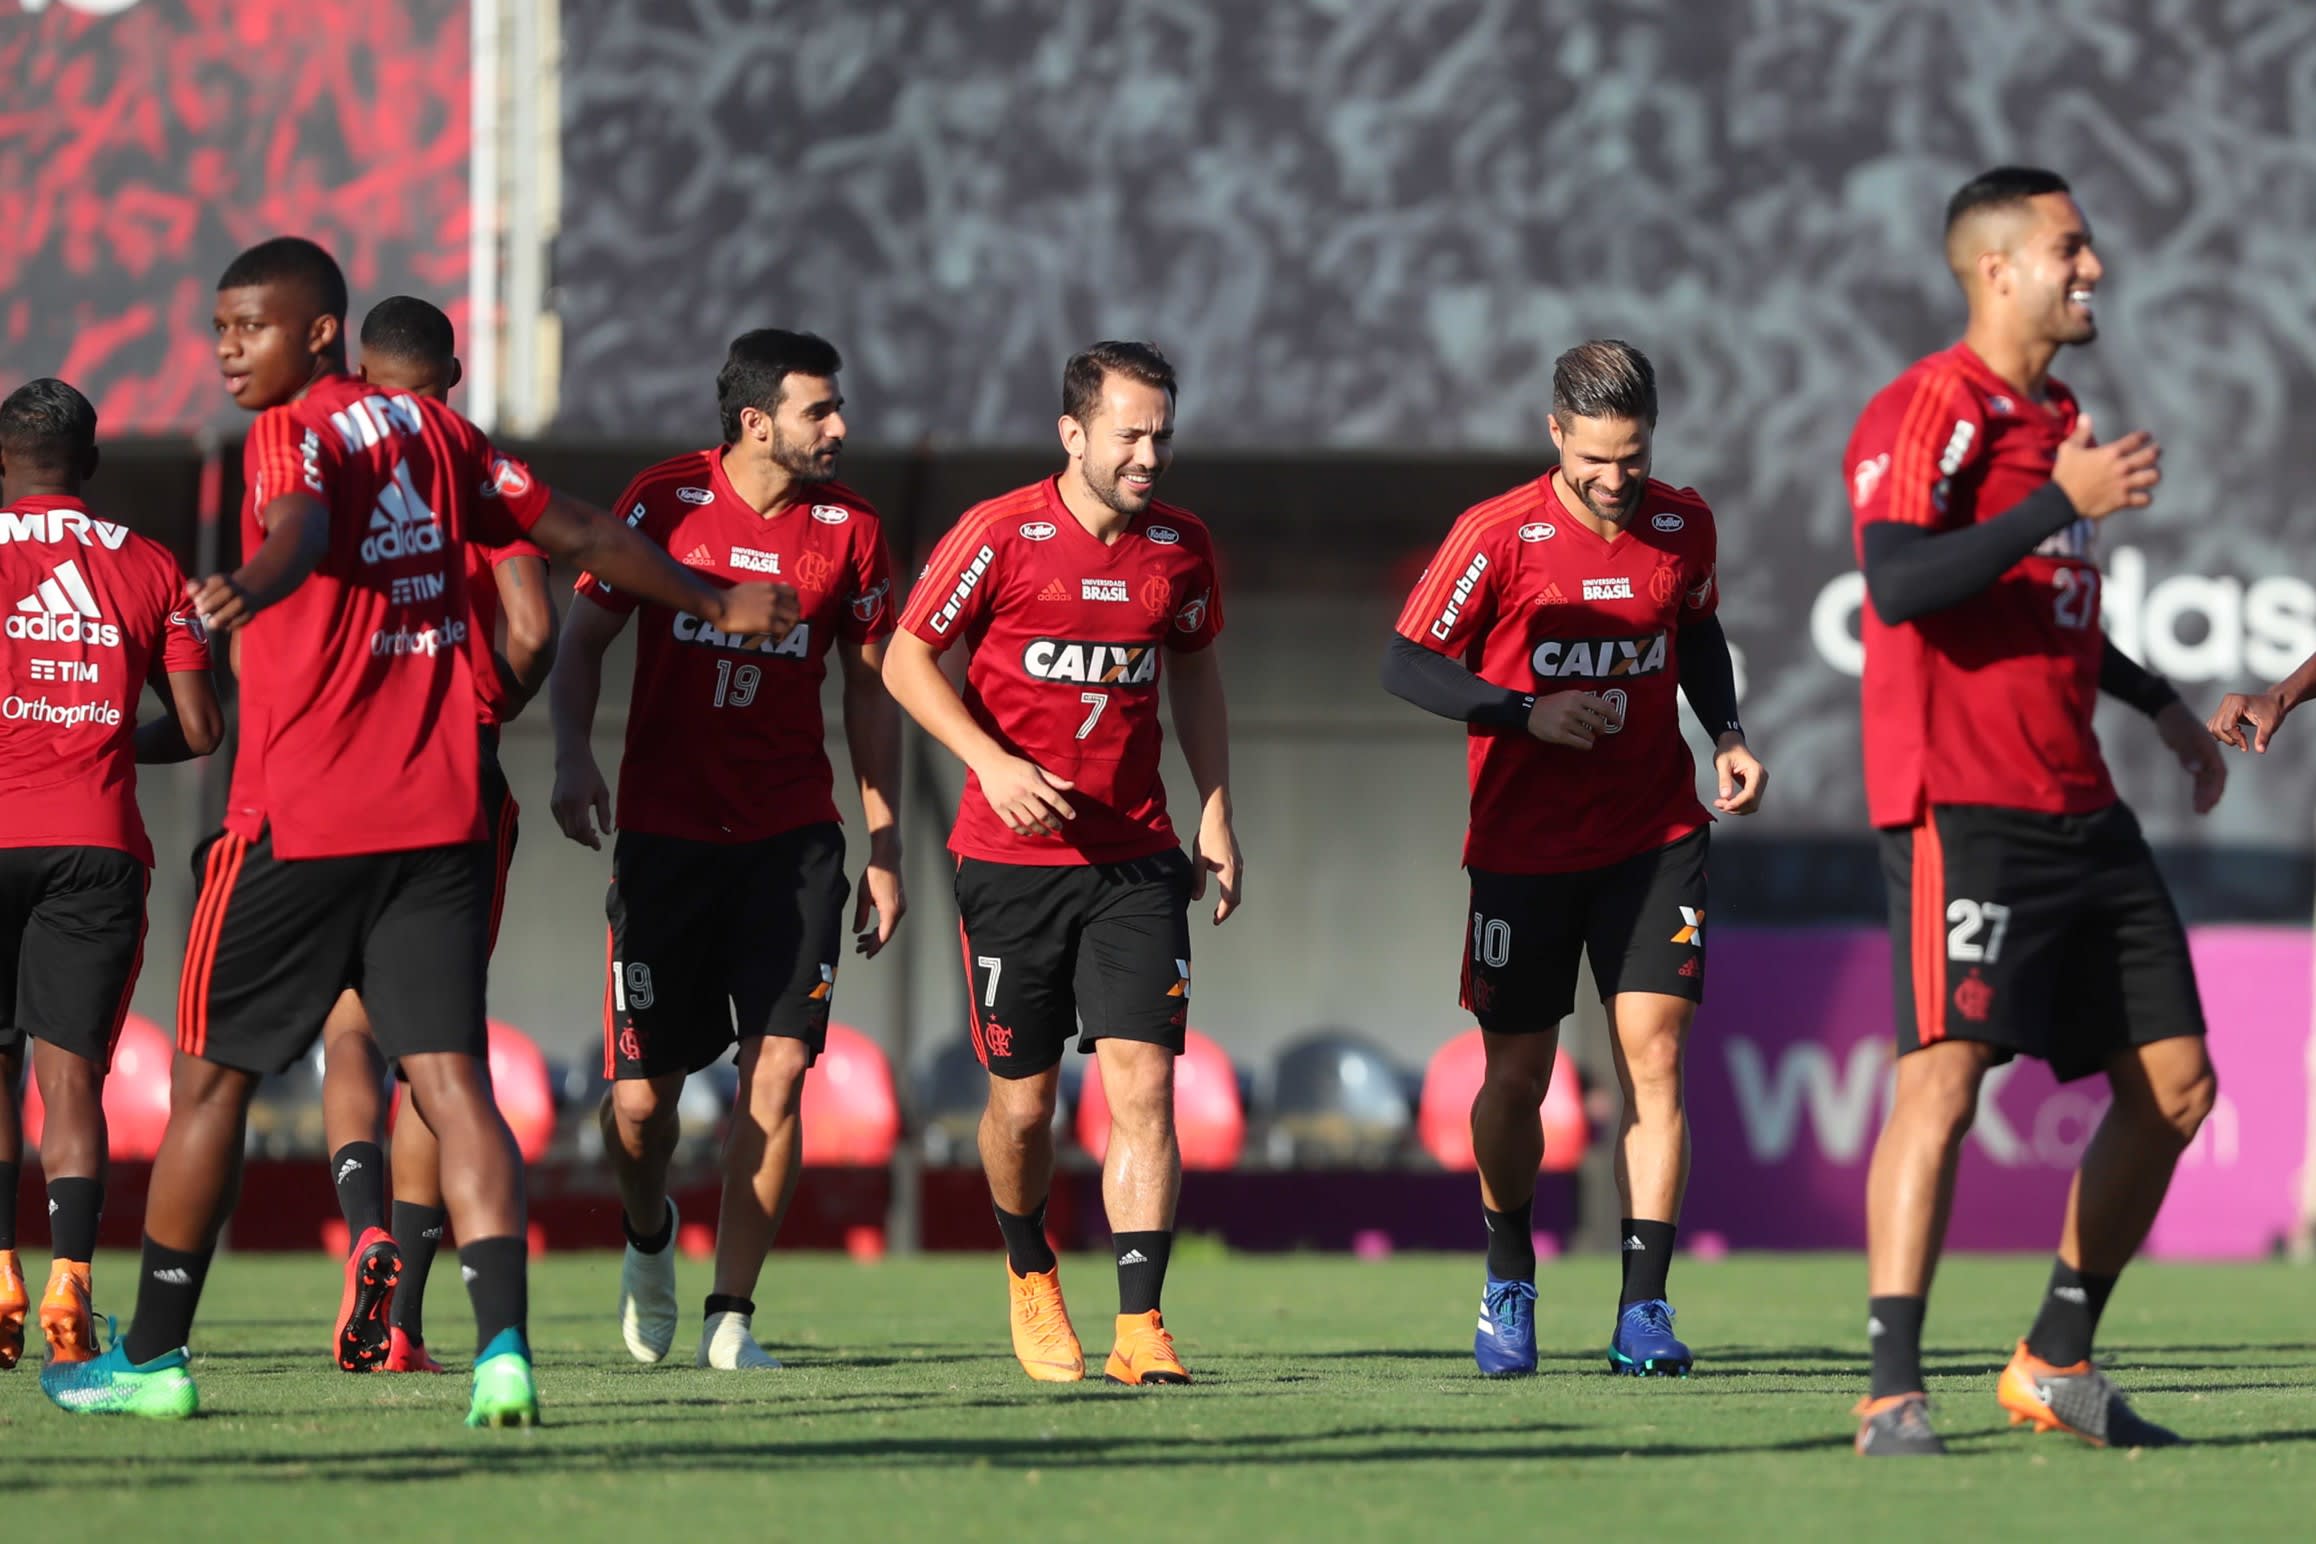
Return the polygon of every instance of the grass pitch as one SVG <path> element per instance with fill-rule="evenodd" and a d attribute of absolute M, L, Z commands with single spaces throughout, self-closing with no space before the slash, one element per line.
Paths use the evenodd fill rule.
<path fill-rule="evenodd" d="M 2045 1261 L 1959 1258 L 1945 1268 L 1929 1328 L 1932 1391 L 1954 1456 L 1942 1463 L 1864 1462 L 1851 1456 L 1849 1407 L 1862 1391 L 1862 1265 L 1853 1257 L 1756 1257 L 1676 1267 L 1681 1330 L 1701 1356 L 1692 1380 L 1634 1382 L 1602 1371 L 1616 1262 L 1582 1259 L 1546 1265 L 1539 1315 L 1542 1375 L 1504 1384 L 1478 1378 L 1469 1357 L 1481 1264 L 1464 1258 L 1223 1257 L 1185 1248 L 1168 1287 L 1168 1314 L 1198 1385 L 1172 1391 L 1030 1385 L 1008 1357 L 998 1256 L 861 1264 L 823 1257 L 776 1258 L 759 1295 L 758 1327 L 788 1369 L 755 1376 L 694 1371 L 688 1334 L 666 1366 L 638 1367 L 621 1350 L 612 1313 L 617 1257 L 564 1255 L 538 1262 L 532 1297 L 547 1426 L 538 1432 L 470 1433 L 460 1426 L 467 1380 L 341 1375 L 325 1358 L 339 1278 L 322 1257 L 227 1257 L 212 1277 L 194 1358 L 206 1414 L 186 1426 L 69 1418 L 45 1405 L 30 1364 L 0 1378 L 0 1527 L 9 1538 L 249 1538 L 865 1539 L 1618 1538 L 2306 1538 L 2316 1481 L 2316 1280 L 2294 1268 L 2145 1266 L 2128 1275 L 2106 1319 L 2103 1353 L 2145 1412 L 2197 1439 L 2192 1449 L 2129 1455 L 2009 1430 L 1992 1399 L 1994 1376 L 2042 1289 Z M 1094 1368 L 1108 1348 L 1113 1286 L 1106 1260 L 1070 1260 L 1063 1275 Z M 454 1262 L 444 1262 L 428 1306 L 437 1351 L 465 1352 L 472 1337 Z M 99 1304 L 120 1312 L 133 1261 L 99 1261 Z M 684 1263 L 685 1299 L 705 1293 L 705 1265 Z"/>

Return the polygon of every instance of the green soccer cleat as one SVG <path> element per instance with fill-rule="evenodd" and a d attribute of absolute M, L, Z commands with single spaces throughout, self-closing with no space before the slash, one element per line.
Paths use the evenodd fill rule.
<path fill-rule="evenodd" d="M 471 1428 L 535 1427 L 540 1423 L 538 1402 L 527 1343 L 520 1330 L 502 1331 L 474 1364 L 472 1397 L 465 1425 Z"/>
<path fill-rule="evenodd" d="M 93 1359 L 77 1362 L 51 1361 L 42 1368 L 41 1388 L 50 1401 L 69 1413 L 95 1415 L 131 1415 L 160 1420 L 181 1420 L 193 1417 L 200 1407 L 196 1388 L 188 1369 L 188 1353 L 181 1347 L 141 1365 L 130 1363 L 114 1329 L 111 1347 Z"/>

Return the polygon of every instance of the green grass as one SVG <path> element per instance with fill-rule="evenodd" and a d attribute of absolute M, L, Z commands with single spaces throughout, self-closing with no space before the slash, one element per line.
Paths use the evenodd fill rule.
<path fill-rule="evenodd" d="M 2142 1267 L 2125 1280 L 2102 1335 L 2110 1365 L 2148 1413 L 2198 1439 L 2189 1450 L 2123 1455 L 2004 1428 L 1992 1380 L 2043 1283 L 2039 1260 L 1961 1259 L 1948 1264 L 1930 1325 L 1932 1388 L 1954 1456 L 1943 1463 L 1867 1463 L 1851 1456 L 1849 1407 L 1861 1391 L 1862 1268 L 1854 1258 L 1749 1257 L 1677 1268 L 1682 1330 L 1703 1357 L 1693 1380 L 1634 1382 L 1601 1370 L 1615 1262 L 1583 1258 L 1546 1267 L 1540 1313 L 1544 1375 L 1506 1384 L 1476 1377 L 1468 1354 L 1480 1272 L 1477 1259 L 1249 1258 L 1184 1251 L 1169 1288 L 1169 1315 L 1198 1386 L 1152 1391 L 1030 1385 L 1008 1357 L 997 1258 L 856 1264 L 820 1256 L 776 1259 L 760 1295 L 759 1326 L 789 1369 L 753 1377 L 693 1371 L 687 1337 L 667 1367 L 637 1367 L 617 1344 L 613 1256 L 554 1256 L 533 1275 L 534 1326 L 548 1426 L 534 1433 L 469 1433 L 460 1426 L 467 1380 L 341 1376 L 324 1356 L 338 1282 L 321 1258 L 228 1257 L 212 1278 L 194 1361 L 207 1414 L 182 1427 L 68 1418 L 44 1404 L 31 1366 L 0 1376 L 0 1526 L 10 1538 L 546 1538 L 1077 1539 L 1688 1537 L 1781 1539 L 2305 1537 L 2316 1483 L 2316 1349 L 2309 1275 L 2286 1267 Z M 1111 1284 L 1103 1261 L 1072 1261 L 1064 1271 L 1094 1366 L 1108 1347 Z M 430 1304 L 438 1350 L 465 1351 L 469 1328 L 453 1268 L 440 1273 Z M 129 1260 L 101 1260 L 98 1291 L 129 1279 Z M 705 1291 L 704 1266 L 685 1264 L 685 1298 Z"/>

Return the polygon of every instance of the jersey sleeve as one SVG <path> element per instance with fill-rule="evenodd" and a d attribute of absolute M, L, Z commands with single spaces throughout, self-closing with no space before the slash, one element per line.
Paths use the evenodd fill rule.
<path fill-rule="evenodd" d="M 1719 594 L 1717 579 L 1717 524 L 1710 511 L 1700 505 L 1695 525 L 1698 533 L 1685 577 L 1687 581 L 1680 611 L 1682 625 L 1717 615 Z"/>
<path fill-rule="evenodd" d="M 174 556 L 162 548 L 155 555 L 157 597 L 164 620 L 158 650 L 164 670 L 169 673 L 209 672 L 212 663 L 206 630 L 185 592 L 187 581 Z"/>
<path fill-rule="evenodd" d="M 972 510 L 939 543 L 911 595 L 898 624 L 940 653 L 969 632 L 989 613 L 997 586 L 1000 557 L 995 540 L 996 520 Z"/>
<path fill-rule="evenodd" d="M 287 405 L 261 414 L 252 426 L 244 446 L 244 479 L 252 494 L 251 504 L 262 525 L 264 509 L 274 500 L 301 492 L 327 502 L 345 455 L 335 435 L 323 435 L 317 427 L 303 422 Z"/>
<path fill-rule="evenodd" d="M 1168 648 L 1176 652 L 1187 653 L 1205 649 L 1216 640 L 1223 628 L 1223 610 L 1219 568 L 1210 537 L 1200 542 L 1200 571 L 1191 594 L 1175 612 L 1165 641 Z"/>
<path fill-rule="evenodd" d="M 880 523 L 863 519 L 854 521 L 856 531 L 850 556 L 850 591 L 846 613 L 841 621 L 840 636 L 859 645 L 887 638 L 895 631 L 891 565 Z"/>
<path fill-rule="evenodd" d="M 544 515 L 551 496 L 523 461 L 496 450 L 478 428 L 474 433 L 484 473 L 479 489 L 476 524 L 470 539 L 492 551 L 521 541 L 527 546 L 526 535 Z"/>
<path fill-rule="evenodd" d="M 1435 652 L 1452 657 L 1465 657 L 1487 630 L 1495 615 L 1498 571 L 1503 564 L 1490 538 L 1493 523 L 1485 523 L 1473 512 L 1460 517 L 1420 578 L 1394 627 L 1398 634 Z"/>
<path fill-rule="evenodd" d="M 1952 478 L 1982 453 L 1986 430 L 1977 401 L 1944 371 L 1925 371 L 1914 383 L 1887 391 L 1870 406 L 1851 441 L 1849 461 L 1850 494 L 1857 528 L 1885 521 L 1931 529 L 1947 525 L 1947 488 Z"/>
<path fill-rule="evenodd" d="M 665 548 L 665 534 L 656 527 L 649 501 L 645 498 L 645 483 L 641 477 L 628 486 L 613 510 L 629 526 Z M 583 596 L 599 607 L 623 615 L 633 612 L 638 603 L 635 598 L 620 591 L 591 573 L 582 573 L 574 584 L 574 593 Z"/>

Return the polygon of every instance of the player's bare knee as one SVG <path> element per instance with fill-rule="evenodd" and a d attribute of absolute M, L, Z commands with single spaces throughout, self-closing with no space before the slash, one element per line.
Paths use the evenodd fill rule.
<path fill-rule="evenodd" d="M 173 1121 L 180 1112 L 191 1114 L 219 1110 L 230 1111 L 245 1107 L 253 1094 L 257 1079 L 253 1074 L 180 1052 L 173 1061 L 171 1079 L 171 1107 Z"/>
<path fill-rule="evenodd" d="M 639 1078 L 616 1080 L 611 1087 L 611 1106 L 619 1126 L 627 1130 L 653 1135 L 663 1128 L 673 1129 L 678 1122 L 677 1098 L 661 1087 L 659 1080 Z"/>
<path fill-rule="evenodd" d="M 795 1113 L 800 1106 L 802 1087 L 809 1060 L 809 1048 L 800 1040 L 768 1036 L 759 1042 L 744 1072 L 743 1086 L 748 1109 L 761 1118 Z"/>
<path fill-rule="evenodd" d="M 2183 1147 L 2193 1139 L 2216 1105 L 2217 1091 L 2216 1074 L 2207 1062 L 2199 1071 L 2155 1090 L 2154 1106 L 2156 1114 Z"/>
<path fill-rule="evenodd" d="M 983 1124 L 1010 1145 L 1019 1148 L 1029 1147 L 1051 1128 L 1058 1106 L 1058 1069 L 1050 1069 L 1043 1074 L 1017 1079 L 992 1076 Z"/>

